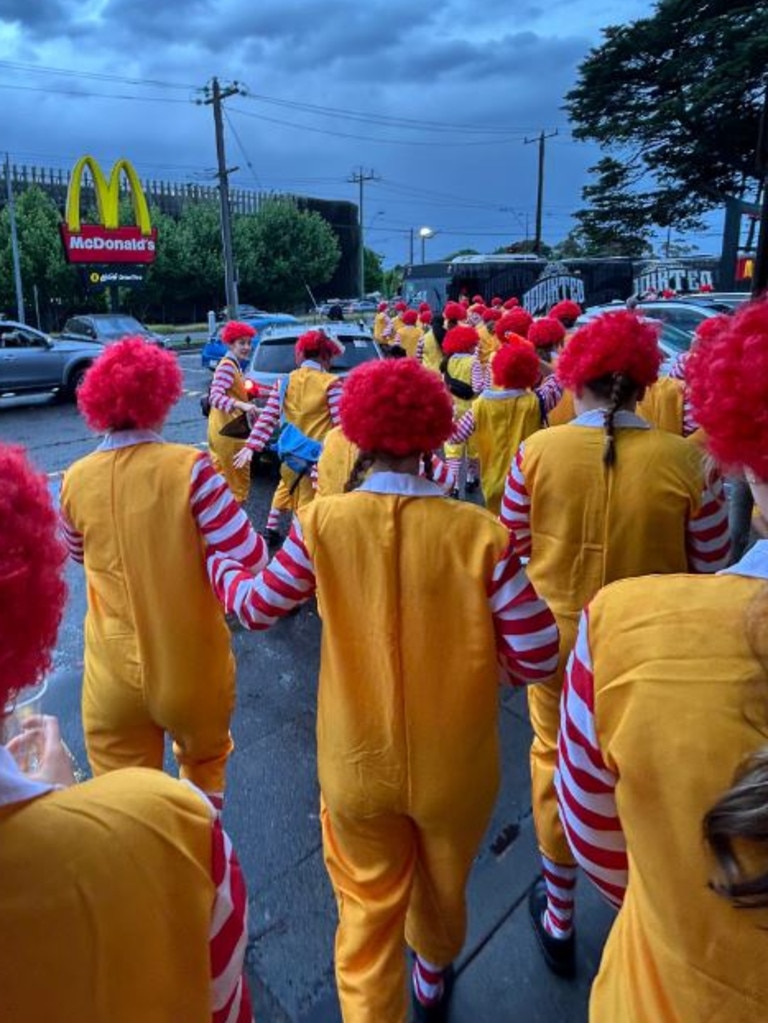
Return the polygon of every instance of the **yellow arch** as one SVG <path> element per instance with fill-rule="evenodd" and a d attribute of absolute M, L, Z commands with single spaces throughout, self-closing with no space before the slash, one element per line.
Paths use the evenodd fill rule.
<path fill-rule="evenodd" d="M 115 228 L 119 226 L 119 190 L 121 173 L 124 173 L 129 182 L 135 222 L 144 236 L 150 235 L 152 230 L 148 205 L 138 175 L 130 162 L 124 158 L 118 159 L 113 165 L 108 182 L 95 158 L 88 155 L 79 159 L 73 169 L 68 188 L 66 203 L 66 222 L 72 232 L 78 232 L 81 227 L 81 199 L 82 179 L 86 168 L 90 171 L 93 181 L 99 220 L 105 228 Z"/>

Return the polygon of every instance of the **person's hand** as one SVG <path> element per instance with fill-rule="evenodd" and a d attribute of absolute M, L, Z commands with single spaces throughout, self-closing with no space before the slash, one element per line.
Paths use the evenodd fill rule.
<path fill-rule="evenodd" d="M 25 723 L 22 732 L 9 741 L 6 748 L 19 763 L 29 762 L 30 756 L 34 756 L 38 765 L 34 770 L 25 772 L 30 780 L 42 783 L 67 787 L 73 785 L 75 781 L 71 759 L 61 739 L 58 721 L 55 717 L 48 715 L 31 716 Z"/>
<path fill-rule="evenodd" d="M 251 402 L 239 401 L 238 399 L 235 403 L 236 408 L 241 411 L 246 413 L 250 413 L 254 411 L 254 407 Z"/>
<path fill-rule="evenodd" d="M 233 465 L 235 469 L 240 469 L 250 465 L 254 453 L 252 449 L 244 446 L 233 458 Z"/>

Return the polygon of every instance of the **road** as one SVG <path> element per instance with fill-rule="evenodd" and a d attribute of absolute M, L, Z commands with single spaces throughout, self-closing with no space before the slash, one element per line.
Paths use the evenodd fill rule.
<path fill-rule="evenodd" d="M 265 634 L 234 633 L 233 644 L 238 663 L 238 704 L 232 727 L 236 745 L 229 774 L 225 823 L 238 851 L 250 887 L 249 974 L 259 1023 L 340 1023 L 332 965 L 335 908 L 322 863 L 315 764 L 314 714 L 320 627 L 314 605 L 309 605 Z M 587 994 L 611 916 L 584 882 L 579 917 L 579 978 L 571 983 L 551 977 L 539 957 L 526 914 L 526 895 L 538 872 L 531 820 L 527 752 L 530 734 L 524 693 L 508 690 L 499 694 L 504 771 L 502 789 L 494 817 L 476 863 L 469 890 L 470 920 L 468 940 L 460 961 L 451 1023 L 525 1021 L 529 1023 L 585 1023 Z M 54 495 L 65 467 L 94 448 L 98 440 L 88 432 L 73 405 L 44 401 L 0 403 L 0 441 L 24 444 L 37 467 L 48 474 Z M 79 765 L 87 772 L 79 713 L 85 592 L 81 568 L 71 564 L 66 573 L 71 592 L 60 636 L 45 710 L 60 716 L 63 733 Z M 185 378 L 185 393 L 170 415 L 164 434 L 168 440 L 205 446 L 206 423 L 197 403 L 210 378 L 193 352 L 179 355 Z M 263 527 L 274 481 L 267 475 L 256 477 L 247 510 L 256 527 Z M 158 528 L 162 528 L 162 509 L 158 507 Z"/>

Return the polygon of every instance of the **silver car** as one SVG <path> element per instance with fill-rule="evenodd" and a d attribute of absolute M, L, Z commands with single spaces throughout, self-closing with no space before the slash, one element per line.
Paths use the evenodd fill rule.
<path fill-rule="evenodd" d="M 93 341 L 55 340 L 42 332 L 23 324 L 9 320 L 0 320 L 0 398 L 31 394 L 54 394 L 73 399 L 87 369 L 93 361 L 104 349 L 103 345 Z"/>

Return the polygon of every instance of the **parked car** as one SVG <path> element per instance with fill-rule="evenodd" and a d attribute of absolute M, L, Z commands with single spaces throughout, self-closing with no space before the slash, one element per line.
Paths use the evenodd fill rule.
<path fill-rule="evenodd" d="M 254 345 L 258 345 L 261 333 L 266 327 L 274 325 L 290 325 L 299 323 L 296 317 L 289 314 L 277 313 L 262 313 L 258 315 L 243 317 L 243 322 L 247 323 L 255 329 Z M 226 352 L 226 347 L 220 339 L 220 333 L 225 322 L 221 322 L 217 327 L 201 350 L 201 364 L 203 368 L 214 370 Z"/>
<path fill-rule="evenodd" d="M 105 313 L 103 314 L 84 314 L 69 318 L 66 322 L 60 336 L 63 340 L 96 341 L 107 345 L 128 336 L 143 336 L 147 341 L 160 347 L 166 347 L 167 339 L 150 330 L 134 317 L 123 313 Z"/>
<path fill-rule="evenodd" d="M 750 300 L 752 296 L 749 292 L 705 292 L 686 294 L 683 301 L 710 306 L 719 312 L 731 313 Z"/>
<path fill-rule="evenodd" d="M 695 317 L 690 321 L 694 324 L 691 328 L 681 326 L 657 316 L 655 312 L 649 310 L 650 306 L 671 304 L 672 300 L 665 300 L 660 303 L 641 303 L 635 308 L 636 312 L 659 324 L 660 329 L 659 346 L 664 356 L 660 373 L 667 374 L 676 358 L 689 349 L 693 340 L 696 327 L 705 319 L 717 313 L 706 310 L 703 316 Z M 626 308 L 625 304 L 617 302 L 602 307 L 591 307 L 576 320 L 576 327 L 581 326 L 605 312 L 614 312 Z"/>
<path fill-rule="evenodd" d="M 257 347 L 253 350 L 249 365 L 245 372 L 245 387 L 257 408 L 263 407 L 275 383 L 296 368 L 294 348 L 301 331 L 301 327 L 276 326 L 266 329 Z M 368 361 L 384 358 L 382 352 L 368 328 L 352 323 L 340 323 L 323 325 L 324 330 L 343 344 L 345 352 L 333 360 L 331 372 L 343 378 L 355 367 Z M 264 453 L 267 458 L 275 458 L 271 448 Z"/>
<path fill-rule="evenodd" d="M 0 320 L 0 398 L 25 394 L 57 394 L 73 399 L 87 369 L 103 349 L 103 345 L 95 341 L 55 340 L 40 331 L 15 321 Z"/>

